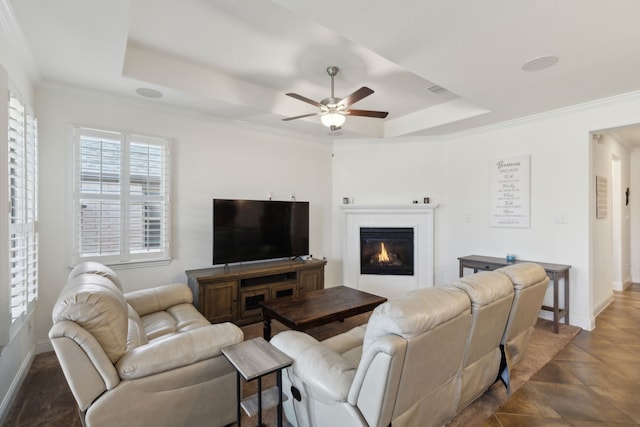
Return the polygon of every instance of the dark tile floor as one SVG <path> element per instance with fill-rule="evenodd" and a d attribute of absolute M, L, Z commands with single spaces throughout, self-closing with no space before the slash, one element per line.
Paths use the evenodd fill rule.
<path fill-rule="evenodd" d="M 596 318 L 596 328 L 592 331 L 583 331 L 525 384 L 490 418 L 485 422 L 484 427 L 569 426 L 574 427 L 613 426 L 640 426 L 640 284 L 634 284 L 624 292 L 614 292 L 614 301 Z"/>

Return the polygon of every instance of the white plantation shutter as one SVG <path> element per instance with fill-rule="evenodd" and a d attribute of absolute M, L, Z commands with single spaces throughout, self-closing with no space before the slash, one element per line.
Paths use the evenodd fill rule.
<path fill-rule="evenodd" d="M 25 181 L 25 214 L 27 227 L 26 240 L 27 262 L 27 302 L 30 307 L 38 297 L 38 234 L 36 230 L 36 224 L 38 220 L 38 151 L 37 120 L 32 111 L 27 111 L 26 121 L 25 160 L 25 166 L 26 172 Z"/>
<path fill-rule="evenodd" d="M 169 259 L 169 161 L 168 140 L 82 128 L 76 128 L 76 161 L 74 209 L 74 229 L 76 234 L 74 256 L 74 263 L 90 259 L 109 264 L 115 264 Z"/>
<path fill-rule="evenodd" d="M 120 202 L 122 150 L 123 139 L 119 134 L 86 130 L 79 134 L 77 187 L 79 198 L 76 205 L 76 229 L 78 237 L 78 249 L 80 258 L 101 258 L 105 263 L 116 262 L 120 261 L 121 243 L 121 209 Z"/>
<path fill-rule="evenodd" d="M 166 142 L 139 136 L 133 136 L 129 145 L 129 192 L 130 200 L 128 212 L 128 234 L 130 250 L 134 253 L 151 255 L 161 253 L 168 245 L 168 227 L 169 203 L 167 187 L 168 178 L 167 149 Z"/>
<path fill-rule="evenodd" d="M 37 213 L 37 122 L 32 112 L 26 109 L 15 91 L 9 90 L 7 117 L 7 158 L 8 234 L 8 258 L 9 308 L 10 320 L 9 337 L 14 336 L 34 307 L 38 294 L 38 236 L 36 231 Z M 1 336 L 6 340 L 6 330 L 3 330 Z"/>

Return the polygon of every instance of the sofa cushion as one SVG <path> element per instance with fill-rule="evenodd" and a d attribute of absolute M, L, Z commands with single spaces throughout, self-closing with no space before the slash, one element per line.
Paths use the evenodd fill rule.
<path fill-rule="evenodd" d="M 156 312 L 145 315 L 141 317 L 142 322 L 146 336 L 148 340 L 153 340 L 166 334 L 184 332 L 211 325 L 211 323 L 202 316 L 192 304 L 183 303 L 170 307 L 166 310 Z"/>
<path fill-rule="evenodd" d="M 367 325 L 366 324 L 354 328 L 348 331 L 322 341 L 322 344 L 326 346 L 335 352 L 342 355 L 345 359 L 352 361 L 357 367 L 362 355 L 362 349 L 364 337 Z"/>
<path fill-rule="evenodd" d="M 173 318 L 175 322 L 177 332 L 184 332 L 212 324 L 190 303 L 182 303 L 171 307 L 166 310 Z"/>
<path fill-rule="evenodd" d="M 470 300 L 465 292 L 452 286 L 444 286 L 415 290 L 391 299 L 374 309 L 366 328 L 363 346 L 363 353 L 367 351 L 368 346 L 377 339 L 386 335 L 393 334 L 408 339 L 423 333 L 449 320 L 470 309 Z"/>
<path fill-rule="evenodd" d="M 128 311 L 127 304 L 121 291 L 110 279 L 97 274 L 82 274 L 70 279 L 60 295 L 54 307 L 52 315 L 54 324 L 63 320 L 67 320 L 75 322 L 93 335 L 100 344 L 111 361 L 115 363 L 126 350 L 128 330 Z"/>
<path fill-rule="evenodd" d="M 160 311 L 153 313 L 141 317 L 145 332 L 148 340 L 151 341 L 161 336 L 177 332 L 175 319 L 166 311 Z"/>
<path fill-rule="evenodd" d="M 185 284 L 170 284 L 126 293 L 125 297 L 127 301 L 138 313 L 141 316 L 165 310 L 175 305 L 184 303 L 191 304 L 193 300 L 193 296 L 189 287 Z"/>

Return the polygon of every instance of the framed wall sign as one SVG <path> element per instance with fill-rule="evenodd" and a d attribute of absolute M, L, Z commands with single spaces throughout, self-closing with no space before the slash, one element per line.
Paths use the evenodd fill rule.
<path fill-rule="evenodd" d="M 491 210 L 490 215 L 491 227 L 519 228 L 528 228 L 530 224 L 530 155 L 519 156 L 490 160 Z"/>

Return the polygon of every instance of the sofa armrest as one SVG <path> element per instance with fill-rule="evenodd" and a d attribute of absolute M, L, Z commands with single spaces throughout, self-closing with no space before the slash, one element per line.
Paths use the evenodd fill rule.
<path fill-rule="evenodd" d="M 66 338 L 73 342 L 86 356 L 90 362 L 93 370 L 98 373 L 101 379 L 104 383 L 104 387 L 108 390 L 112 389 L 118 385 L 120 380 L 113 364 L 102 347 L 92 334 L 74 322 L 65 320 L 57 322 L 54 324 L 49 332 L 49 338 L 56 348 L 55 343 L 57 339 L 60 343 L 62 338 Z M 71 366 L 78 361 L 66 360 L 67 353 L 56 351 L 57 357 L 64 369 L 67 366 Z M 74 372 L 70 368 L 68 372 Z M 77 380 L 82 382 L 82 379 Z"/>
<path fill-rule="evenodd" d="M 363 354 L 361 360 L 356 372 L 348 398 L 349 403 L 356 406 L 363 390 L 372 394 L 380 394 L 380 399 L 383 395 L 384 390 L 367 390 L 365 384 L 368 378 L 371 382 L 371 377 L 376 376 L 383 378 L 391 383 L 394 378 L 399 381 L 400 374 L 399 369 L 401 369 L 405 356 L 407 343 L 405 339 L 396 335 L 389 335 L 376 340 Z M 396 359 L 395 367 L 396 371 L 392 372 L 394 359 Z M 386 357 L 380 358 L 381 354 Z M 382 366 L 376 365 L 382 363 Z"/>
<path fill-rule="evenodd" d="M 285 353 L 295 361 L 289 369 L 304 384 L 305 390 L 311 397 L 324 402 L 343 402 L 347 400 L 348 393 L 355 375 L 356 369 L 352 362 L 306 334 L 294 331 L 285 331 L 272 338 L 271 343 Z"/>
<path fill-rule="evenodd" d="M 160 311 L 164 311 L 168 308 L 178 304 L 186 303 L 190 304 L 193 300 L 193 296 L 189 286 L 183 283 L 166 285 L 130 292 L 124 295 L 126 300 L 135 310 L 141 316 Z"/>
<path fill-rule="evenodd" d="M 223 323 L 203 327 L 188 331 L 169 335 L 157 339 L 147 344 L 138 347 L 124 354 L 117 362 L 116 368 L 121 379 L 135 379 L 170 370 L 221 355 L 220 348 L 243 341 L 244 336 L 242 330 L 232 323 Z"/>

